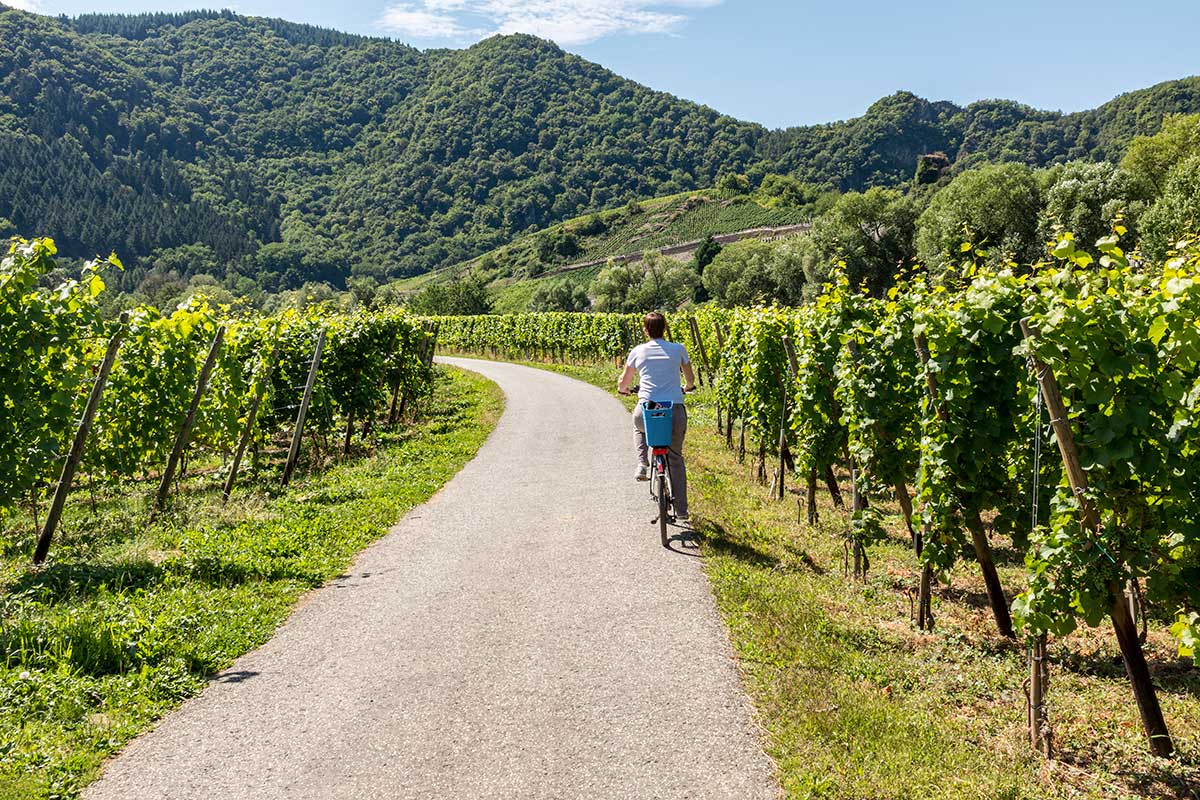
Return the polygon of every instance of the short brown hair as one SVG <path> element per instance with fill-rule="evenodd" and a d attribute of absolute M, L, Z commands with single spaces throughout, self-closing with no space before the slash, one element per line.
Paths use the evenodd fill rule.
<path fill-rule="evenodd" d="M 646 314 L 643 320 L 643 324 L 646 332 L 650 337 L 655 339 L 662 338 L 665 332 L 666 322 L 665 316 L 659 312 L 651 312 Z"/>

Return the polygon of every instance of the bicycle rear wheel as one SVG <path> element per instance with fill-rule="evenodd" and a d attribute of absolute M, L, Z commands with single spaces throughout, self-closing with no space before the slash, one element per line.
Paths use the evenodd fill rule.
<path fill-rule="evenodd" d="M 667 495 L 667 485 L 665 477 L 662 474 L 655 477 L 656 483 L 656 491 L 658 503 L 658 519 L 660 530 L 661 543 L 664 548 L 669 548 L 668 520 L 669 504 L 669 499 Z"/>

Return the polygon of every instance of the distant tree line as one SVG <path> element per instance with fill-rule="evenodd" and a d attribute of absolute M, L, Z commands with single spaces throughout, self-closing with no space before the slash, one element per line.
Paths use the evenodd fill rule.
<path fill-rule="evenodd" d="M 1200 79 L 1191 78 L 1124 95 L 1094 111 L 1063 115 L 996 100 L 959 107 L 902 93 L 880 100 L 858 119 L 827 125 L 772 131 L 645 88 L 531 36 L 494 37 L 462 51 L 420 51 L 399 43 L 221 11 L 49 18 L 0 7 L 0 210 L 0 227 L 9 233 L 54 236 L 63 256 L 81 259 L 112 247 L 128 266 L 119 287 L 136 299 L 168 294 L 199 279 L 263 306 L 270 297 L 324 283 L 332 293 L 389 281 L 478 257 L 524 234 L 597 209 L 635 208 L 638 199 L 712 187 L 730 197 L 752 191 L 780 205 L 830 211 L 834 191 L 847 194 L 817 243 L 835 237 L 850 259 L 889 260 L 906 235 L 899 225 L 910 203 L 925 213 L 921 191 L 985 163 L 1010 162 L 1038 170 L 1077 161 L 1119 163 L 1134 136 L 1157 133 L 1164 114 L 1200 111 Z M 852 203 L 876 204 L 895 216 L 882 237 L 867 243 L 835 222 L 864 212 Z M 540 239 L 546 255 L 569 259 L 573 233 Z M 869 189 L 903 189 L 904 202 Z M 1156 191 L 1167 194 L 1165 172 Z"/>

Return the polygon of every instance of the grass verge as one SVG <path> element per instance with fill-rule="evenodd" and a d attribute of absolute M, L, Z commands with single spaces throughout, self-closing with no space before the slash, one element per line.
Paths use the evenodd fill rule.
<path fill-rule="evenodd" d="M 419 420 L 391 433 L 381 432 L 372 452 L 359 453 L 317 474 L 300 475 L 287 492 L 278 492 L 274 471 L 246 482 L 225 505 L 213 477 L 188 481 L 168 516 L 147 524 L 145 484 L 103 494 L 93 510 L 83 497 L 74 496 L 50 562 L 39 570 L 28 566 L 32 537 L 28 530 L 6 530 L 0 568 L 0 800 L 74 798 L 97 773 L 102 761 L 172 708 L 203 690 L 210 676 L 268 639 L 303 594 L 341 573 L 359 550 L 386 532 L 409 509 L 427 499 L 475 455 L 499 418 L 504 402 L 497 386 L 475 374 L 439 367 L 434 391 Z"/>
<path fill-rule="evenodd" d="M 910 619 L 918 575 L 897 508 L 888 505 L 890 540 L 872 549 L 869 579 L 861 583 L 843 574 L 843 536 L 850 518 L 821 490 L 818 526 L 800 524 L 797 495 L 778 503 L 754 480 L 750 454 L 742 464 L 717 434 L 711 394 L 703 390 L 689 399 L 688 458 L 693 524 L 701 534 L 705 568 L 730 635 L 787 796 L 852 800 L 883 798 L 1073 798 L 1200 798 L 1200 672 L 1190 660 L 1177 658 L 1164 621 L 1151 621 L 1147 650 L 1161 702 L 1178 751 L 1172 760 L 1150 757 L 1111 630 L 1086 628 L 1051 644 L 1050 718 L 1055 733 L 1056 758 L 1050 761 L 1032 753 L 1025 740 L 1025 648 L 995 635 L 983 585 L 968 555 L 934 596 L 935 632 L 919 633 Z M 608 366 L 534 365 L 614 390 L 618 370 Z M 1011 592 L 1023 584 L 1022 554 L 993 541 L 1002 583 Z"/>

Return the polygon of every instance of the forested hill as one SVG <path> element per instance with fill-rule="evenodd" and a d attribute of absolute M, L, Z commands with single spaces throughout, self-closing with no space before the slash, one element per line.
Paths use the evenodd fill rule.
<path fill-rule="evenodd" d="M 1096 111 L 1065 116 L 998 101 L 959 107 L 900 94 L 880 100 L 861 119 L 774 132 L 633 83 L 542 40 L 522 35 L 492 38 L 468 49 L 419 51 L 403 44 L 226 12 L 51 18 L 0 8 L 0 234 L 53 235 L 66 255 L 84 256 L 113 247 L 130 265 L 124 280 L 130 288 L 152 273 L 210 274 L 235 289 L 255 283 L 274 291 L 316 279 L 340 285 L 351 274 L 381 278 L 417 273 L 483 253 L 522 232 L 632 199 L 712 186 L 725 173 L 789 172 L 809 182 L 847 189 L 912 180 L 919 156 L 939 150 L 961 165 L 987 159 L 1020 160 L 1039 165 L 1071 158 L 1112 157 L 1137 133 L 1154 132 L 1164 112 L 1200 110 L 1200 79 L 1180 80 L 1121 97 Z"/>

